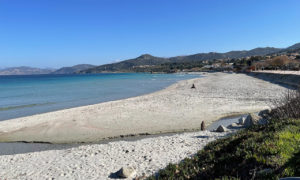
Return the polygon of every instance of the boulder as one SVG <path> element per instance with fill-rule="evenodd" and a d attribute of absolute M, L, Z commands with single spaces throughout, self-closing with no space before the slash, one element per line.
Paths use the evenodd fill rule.
<path fill-rule="evenodd" d="M 128 178 L 132 177 L 136 175 L 136 170 L 134 168 L 130 167 L 122 167 L 117 173 L 118 177 L 123 178 Z"/>
<path fill-rule="evenodd" d="M 227 132 L 229 130 L 227 128 L 222 125 L 220 125 L 216 130 L 216 132 Z"/>
<path fill-rule="evenodd" d="M 260 111 L 258 115 L 264 118 L 268 118 L 268 117 L 271 113 L 271 109 L 267 109 Z"/>
<path fill-rule="evenodd" d="M 244 125 L 245 123 L 246 118 L 244 117 L 240 117 L 238 121 L 239 121 L 238 124 L 240 125 Z"/>
<path fill-rule="evenodd" d="M 246 117 L 244 125 L 247 127 L 253 126 L 254 125 L 258 125 L 261 118 L 257 115 L 252 113 L 250 114 Z"/>

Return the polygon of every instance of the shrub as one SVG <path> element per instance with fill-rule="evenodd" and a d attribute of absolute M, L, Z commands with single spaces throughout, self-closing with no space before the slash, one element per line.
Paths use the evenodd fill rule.
<path fill-rule="evenodd" d="M 276 107 L 272 110 L 271 117 L 274 120 L 284 120 L 289 118 L 298 119 L 300 118 L 300 88 L 297 90 L 288 90 L 286 94 L 284 95 L 282 99 L 274 101 L 273 100 L 273 105 Z"/>

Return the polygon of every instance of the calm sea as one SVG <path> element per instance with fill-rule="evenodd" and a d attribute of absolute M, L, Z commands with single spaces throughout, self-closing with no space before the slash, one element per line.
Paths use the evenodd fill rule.
<path fill-rule="evenodd" d="M 79 75 L 43 75 L 9 76 L 0 76 L 0 120 L 5 120 L 19 117 L 26 116 L 79 106 L 92 104 L 131 97 L 149 93 L 162 89 L 178 81 L 193 78 L 199 77 L 199 75 L 183 74 L 154 74 L 132 73 L 120 73 L 116 74 L 101 74 Z"/>

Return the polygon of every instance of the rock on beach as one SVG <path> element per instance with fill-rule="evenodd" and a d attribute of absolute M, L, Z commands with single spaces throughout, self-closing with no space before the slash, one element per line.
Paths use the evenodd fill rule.
<path fill-rule="evenodd" d="M 244 117 L 240 117 L 238 121 L 239 126 L 240 125 L 244 125 L 245 123 L 246 118 Z"/>
<path fill-rule="evenodd" d="M 227 132 L 228 130 L 225 126 L 221 125 L 216 129 L 216 132 Z"/>
<path fill-rule="evenodd" d="M 250 113 L 246 118 L 244 125 L 247 127 L 250 127 L 254 125 L 258 125 L 259 123 L 259 121 L 261 117 L 260 117 L 257 115 L 253 113 Z"/>
<path fill-rule="evenodd" d="M 122 167 L 117 173 L 117 175 L 121 178 L 127 178 L 134 177 L 136 174 L 137 173 L 135 169 L 131 167 Z"/>

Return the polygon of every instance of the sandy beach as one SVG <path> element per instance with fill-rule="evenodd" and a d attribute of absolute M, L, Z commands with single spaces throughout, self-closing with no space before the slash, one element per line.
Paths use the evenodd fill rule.
<path fill-rule="evenodd" d="M 167 132 L 198 129 L 202 120 L 207 125 L 221 117 L 258 111 L 268 107 L 270 100 L 279 98 L 286 89 L 284 87 L 243 74 L 212 73 L 196 79 L 181 81 L 163 90 L 138 97 L 69 109 L 21 118 L 0 122 L 0 141 L 33 141 L 59 143 L 68 142 L 87 142 L 96 141 L 106 138 L 124 135 Z M 0 177 L 6 179 L 116 179 L 115 173 L 122 167 L 133 167 L 137 173 L 129 179 L 137 177 L 145 177 L 157 172 L 171 163 L 177 163 L 186 157 L 190 157 L 210 142 L 234 132 L 234 130 L 221 133 L 205 131 L 188 132 L 165 136 L 150 137 L 133 141 L 116 141 L 103 144 L 85 144 L 63 149 L 52 149 L 18 154 L 4 155 L 0 156 Z M 191 90 L 193 83 L 196 88 Z"/>
<path fill-rule="evenodd" d="M 147 133 L 152 134 L 164 132 L 174 132 L 188 130 L 199 129 L 203 120 L 207 125 L 221 117 L 258 111 L 268 107 L 270 100 L 280 97 L 285 88 L 281 86 L 242 74 L 218 73 L 210 73 L 201 78 L 181 81 L 163 90 L 142 96 L 92 105 L 63 110 L 10 120 L 0 122 L 0 142 L 7 142 L 15 141 L 38 142 L 64 143 L 79 142 L 89 142 L 98 141 L 102 139 L 127 135 L 143 134 Z M 192 83 L 196 88 L 191 90 Z"/>
<path fill-rule="evenodd" d="M 152 138 L 148 138 L 131 142 L 123 141 L 113 142 L 106 144 L 102 144 L 84 145 L 77 147 L 61 150 L 53 150 L 13 155 L 0 156 L 0 177 L 4 179 L 91 179 L 112 179 L 109 177 L 114 177 L 113 174 L 123 167 L 133 167 L 136 171 L 136 176 L 129 178 L 148 176 L 167 166 L 170 163 L 178 163 L 183 159 L 191 156 L 204 147 L 209 142 L 215 140 L 224 136 L 229 133 L 217 133 L 206 131 L 201 132 L 185 133 L 168 136 L 164 136 Z"/>

